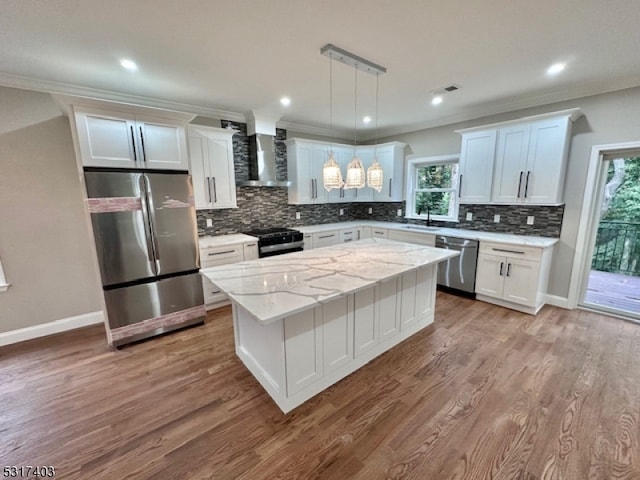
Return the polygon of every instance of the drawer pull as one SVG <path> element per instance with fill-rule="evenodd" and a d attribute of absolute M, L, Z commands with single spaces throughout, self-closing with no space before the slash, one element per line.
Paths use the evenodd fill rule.
<path fill-rule="evenodd" d="M 496 248 L 492 248 L 492 250 L 502 252 L 517 254 L 524 254 L 527 252 L 521 251 L 517 251 L 513 250 Z"/>
<path fill-rule="evenodd" d="M 329 238 L 335 237 L 335 234 L 333 234 L 329 235 L 319 236 L 320 239 Z"/>
<path fill-rule="evenodd" d="M 246 244 L 247 247 L 253 247 L 257 245 L 254 243 L 250 243 L 252 244 Z"/>
<path fill-rule="evenodd" d="M 353 240 L 351 239 L 346 239 L 345 238 L 344 243 L 350 242 Z"/>
<path fill-rule="evenodd" d="M 379 231 L 375 231 L 372 233 L 383 235 L 384 233 L 385 232 Z"/>
<path fill-rule="evenodd" d="M 228 250 L 226 251 L 218 252 L 208 253 L 208 256 L 213 256 L 225 254 L 234 253 L 237 251 L 235 250 Z"/>

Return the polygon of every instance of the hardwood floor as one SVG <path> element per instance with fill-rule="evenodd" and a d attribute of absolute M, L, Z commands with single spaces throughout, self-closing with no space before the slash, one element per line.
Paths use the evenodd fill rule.
<path fill-rule="evenodd" d="M 438 292 L 435 323 L 287 415 L 283 415 L 234 354 L 230 308 L 210 313 L 207 324 L 115 351 L 107 348 L 102 328 L 93 327 L 0 349 L 0 465 L 54 465 L 57 479 L 421 479 L 549 479 L 640 479 L 640 325 L 585 312 L 546 307 L 535 317 Z"/>

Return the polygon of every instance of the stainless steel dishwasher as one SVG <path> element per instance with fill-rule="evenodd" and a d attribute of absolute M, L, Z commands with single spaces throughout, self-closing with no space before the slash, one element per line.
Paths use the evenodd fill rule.
<path fill-rule="evenodd" d="M 438 270 L 438 285 L 458 290 L 472 294 L 475 292 L 475 283 L 478 249 L 478 241 L 448 236 L 437 235 L 435 247 L 453 250 L 460 251 L 460 255 L 439 263 Z"/>

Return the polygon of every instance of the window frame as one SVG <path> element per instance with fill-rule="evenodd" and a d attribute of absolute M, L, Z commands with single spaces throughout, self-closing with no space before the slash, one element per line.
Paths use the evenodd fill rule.
<path fill-rule="evenodd" d="M 422 167 L 427 166 L 451 164 L 458 164 L 457 174 L 452 178 L 452 187 L 449 189 L 434 188 L 433 191 L 451 191 L 454 193 L 453 198 L 453 208 L 455 217 L 446 215 L 431 215 L 432 220 L 451 222 L 458 222 L 459 205 L 458 190 L 458 184 L 460 172 L 459 159 L 460 161 L 460 154 L 412 158 L 407 160 L 407 166 L 406 170 L 407 174 L 405 193 L 406 205 L 406 211 L 405 218 L 420 220 L 427 220 L 426 213 L 418 215 L 415 211 L 417 180 L 417 170 Z"/>

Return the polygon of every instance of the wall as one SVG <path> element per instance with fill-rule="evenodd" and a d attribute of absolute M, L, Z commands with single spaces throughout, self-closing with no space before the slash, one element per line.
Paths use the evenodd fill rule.
<path fill-rule="evenodd" d="M 0 333 L 101 310 L 100 290 L 93 267 L 88 230 L 85 222 L 80 185 L 76 169 L 75 156 L 69 124 L 49 95 L 22 90 L 0 87 L 0 255 L 8 282 L 13 285 L 4 293 L 0 293 Z"/>
<path fill-rule="evenodd" d="M 398 140 L 409 143 L 407 153 L 416 157 L 452 154 L 460 152 L 460 136 L 453 130 L 520 118 L 525 116 L 544 113 L 579 107 L 585 114 L 574 123 L 565 188 L 565 206 L 559 245 L 555 248 L 549 288 L 549 294 L 567 298 L 577 238 L 577 231 L 580 213 L 582 207 L 588 164 L 592 146 L 602 144 L 619 143 L 640 140 L 640 123 L 637 118 L 640 107 L 640 87 L 532 108 L 431 129 L 385 138 L 384 141 Z"/>

